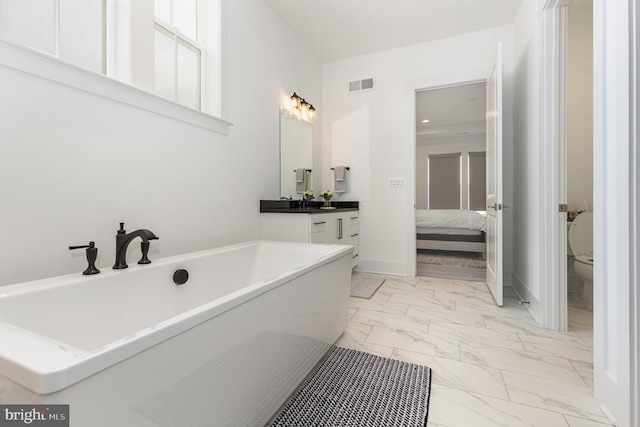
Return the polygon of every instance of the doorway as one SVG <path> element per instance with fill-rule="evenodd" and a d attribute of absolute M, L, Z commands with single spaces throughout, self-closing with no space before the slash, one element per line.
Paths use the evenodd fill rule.
<path fill-rule="evenodd" d="M 591 335 L 587 339 L 592 340 L 593 326 L 593 231 L 591 211 L 593 211 L 593 30 L 593 0 L 576 0 L 567 5 L 566 50 L 566 92 L 566 149 L 565 164 L 567 216 L 567 279 L 567 299 L 568 327 L 583 331 L 587 327 Z"/>
<path fill-rule="evenodd" d="M 417 91 L 415 95 L 416 171 L 416 273 L 421 276 L 477 281 L 486 281 L 486 270 L 484 237 L 486 208 L 486 82 L 483 80 Z"/>

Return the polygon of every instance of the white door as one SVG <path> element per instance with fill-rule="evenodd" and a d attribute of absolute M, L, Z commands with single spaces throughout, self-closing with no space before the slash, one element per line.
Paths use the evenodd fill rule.
<path fill-rule="evenodd" d="M 486 278 L 487 284 L 498 306 L 503 306 L 503 215 L 502 192 L 502 44 L 498 42 L 496 62 L 487 80 L 486 113 L 487 129 L 486 134 L 487 170 L 487 220 L 486 241 L 487 261 Z"/>

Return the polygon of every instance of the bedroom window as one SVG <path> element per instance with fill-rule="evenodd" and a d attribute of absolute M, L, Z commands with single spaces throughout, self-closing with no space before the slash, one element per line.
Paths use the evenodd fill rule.
<path fill-rule="evenodd" d="M 447 154 L 428 155 L 428 209 L 461 209 L 462 205 L 461 185 L 462 157 L 461 153 L 447 153 Z"/>
<path fill-rule="evenodd" d="M 485 211 L 486 195 L 486 152 L 469 152 L 468 155 L 468 205 L 470 210 L 481 211 Z"/>

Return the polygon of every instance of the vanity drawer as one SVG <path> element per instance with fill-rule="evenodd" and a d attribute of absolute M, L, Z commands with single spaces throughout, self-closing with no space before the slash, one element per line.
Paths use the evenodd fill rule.
<path fill-rule="evenodd" d="M 358 236 L 359 232 L 359 218 L 357 214 L 357 212 L 351 214 L 348 219 L 350 233 L 352 238 Z"/>
<path fill-rule="evenodd" d="M 309 215 L 309 234 L 312 234 L 324 231 L 327 229 L 327 217 L 324 215 L 319 215 L 315 214 L 313 215 Z"/>

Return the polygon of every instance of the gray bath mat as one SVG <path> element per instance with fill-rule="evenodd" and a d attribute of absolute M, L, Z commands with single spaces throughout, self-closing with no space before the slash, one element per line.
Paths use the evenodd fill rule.
<path fill-rule="evenodd" d="M 350 296 L 353 297 L 364 298 L 368 299 L 372 297 L 380 286 L 381 286 L 385 279 L 381 278 L 370 278 L 353 275 L 351 281 L 351 289 Z"/>
<path fill-rule="evenodd" d="M 431 370 L 427 367 L 377 356 L 367 353 L 335 346 L 317 369 L 293 396 L 273 423 L 271 427 L 349 426 L 426 427 L 430 392 Z"/>

